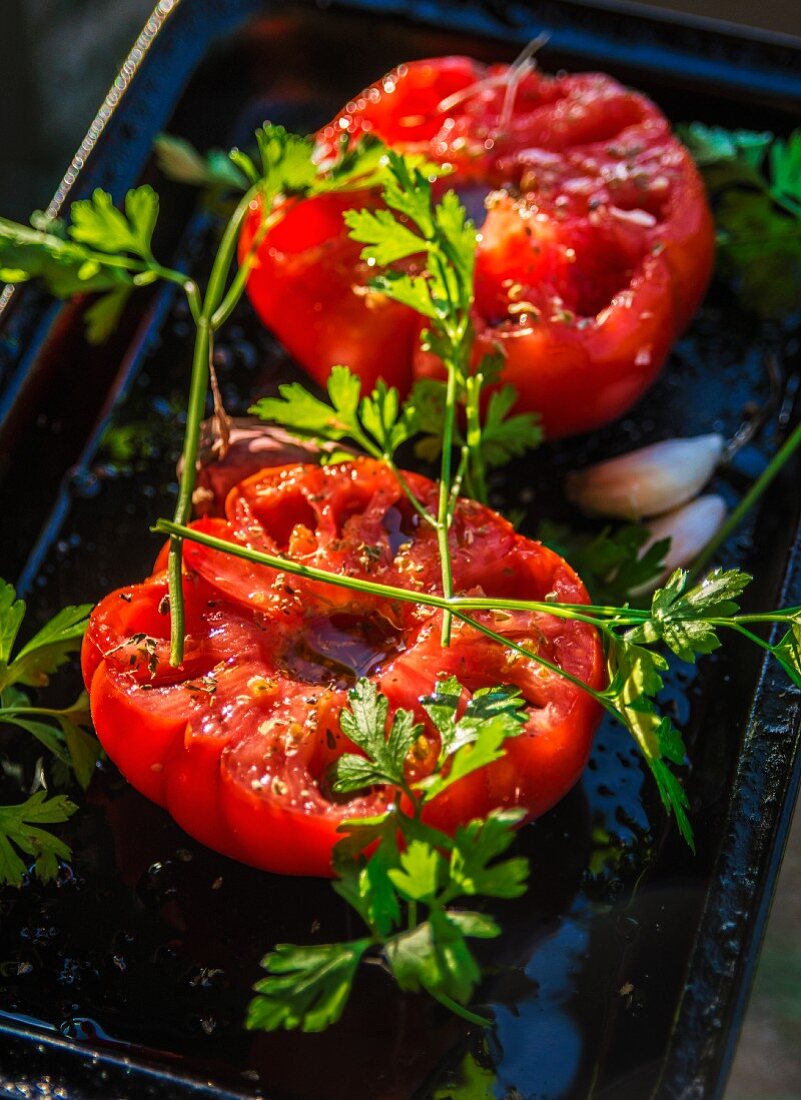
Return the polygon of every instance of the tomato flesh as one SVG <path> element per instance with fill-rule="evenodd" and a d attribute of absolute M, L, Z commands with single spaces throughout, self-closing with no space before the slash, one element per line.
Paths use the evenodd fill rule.
<path fill-rule="evenodd" d="M 650 101 L 604 74 L 588 73 L 550 78 L 535 70 L 517 78 L 507 66 L 484 67 L 466 58 L 452 57 L 409 63 L 383 78 L 357 98 L 318 135 L 323 152 L 332 154 L 342 133 L 354 140 L 371 133 L 402 151 L 419 153 L 454 170 L 439 186 L 456 188 L 481 228 L 476 267 L 475 325 L 480 335 L 477 354 L 494 345 L 507 354 L 503 379 L 518 388 L 518 408 L 540 413 L 547 434 L 554 437 L 591 430 L 622 415 L 656 379 L 671 346 L 696 310 L 708 284 L 713 261 L 714 233 L 703 185 L 688 153 L 672 135 L 666 119 Z M 419 317 L 366 287 L 370 274 L 341 219 L 346 208 L 377 204 L 377 196 L 356 192 L 286 204 L 278 224 L 265 236 L 247 290 L 261 317 L 317 381 L 324 381 L 334 363 L 343 362 L 360 375 L 367 390 L 381 377 L 406 393 L 413 377 L 439 375 L 442 367 L 419 349 Z M 256 203 L 242 234 L 242 250 L 248 247 L 262 215 Z"/>
<path fill-rule="evenodd" d="M 177 669 L 169 665 L 169 618 L 165 572 L 107 596 L 94 611 L 83 647 L 83 666 L 97 733 L 110 757 L 138 790 L 167 809 L 187 832 L 219 851 L 267 870 L 293 874 L 330 875 L 332 850 L 344 819 L 380 813 L 398 794 L 378 787 L 346 800 L 332 793 L 332 767 L 339 754 L 355 749 L 340 729 L 339 716 L 349 689 L 361 675 L 371 677 L 390 701 L 390 709 L 409 707 L 425 725 L 424 742 L 409 766 L 424 774 L 436 757 L 437 735 L 419 704 L 442 676 L 456 675 L 469 693 L 488 685 L 517 684 L 527 701 L 525 732 L 509 743 L 507 757 L 454 785 L 427 807 L 428 821 L 449 830 L 496 807 L 520 806 L 530 819 L 550 808 L 577 780 L 585 764 L 599 713 L 587 692 L 457 620 L 449 648 L 440 646 L 441 613 L 416 603 L 386 599 L 287 574 L 188 541 L 184 546 L 187 638 L 184 663 Z M 267 469 L 237 485 L 227 497 L 225 518 L 205 518 L 194 524 L 198 530 L 334 572 L 425 593 L 441 591 L 435 535 L 409 505 L 393 474 L 382 464 L 367 459 L 326 467 L 303 465 Z M 450 533 L 455 591 L 542 600 L 548 593 L 565 602 L 587 601 L 586 591 L 571 568 L 553 552 L 521 536 L 496 513 L 471 501 L 460 501 Z M 517 611 L 476 613 L 492 627 L 597 689 L 603 680 L 601 647 L 596 632 L 585 624 Z M 436 486 L 411 472 L 406 478 L 424 504 L 435 501 Z"/>

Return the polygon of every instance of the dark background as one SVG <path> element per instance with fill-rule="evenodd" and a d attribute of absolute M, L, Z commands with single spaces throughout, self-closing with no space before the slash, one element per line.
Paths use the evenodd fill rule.
<path fill-rule="evenodd" d="M 26 221 L 31 210 L 46 206 L 112 81 L 153 8 L 155 0 L 0 0 L 0 149 L 0 215 Z M 797 822 L 789 849 L 749 1013 L 726 1100 L 801 1100 L 801 822 Z M 660 6 L 701 16 L 717 15 L 748 25 L 801 36 L 801 0 L 663 0 Z M 598 0 L 598 6 L 626 9 L 644 6 L 617 0 Z"/>

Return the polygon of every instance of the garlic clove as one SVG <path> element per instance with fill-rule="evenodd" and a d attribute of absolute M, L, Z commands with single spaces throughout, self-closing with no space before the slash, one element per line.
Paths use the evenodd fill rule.
<path fill-rule="evenodd" d="M 708 482 L 721 458 L 725 441 L 719 433 L 684 439 L 671 439 L 642 448 L 567 475 L 565 486 L 567 498 L 588 513 L 631 520 L 660 515 L 692 499 Z"/>
<path fill-rule="evenodd" d="M 709 494 L 697 498 L 689 503 L 662 516 L 648 524 L 649 536 L 641 551 L 641 555 L 657 542 L 670 537 L 671 543 L 665 558 L 665 568 L 661 577 L 632 592 L 634 596 L 652 590 L 664 581 L 675 569 L 689 565 L 717 532 L 725 520 L 727 513 L 725 502 L 721 496 Z"/>

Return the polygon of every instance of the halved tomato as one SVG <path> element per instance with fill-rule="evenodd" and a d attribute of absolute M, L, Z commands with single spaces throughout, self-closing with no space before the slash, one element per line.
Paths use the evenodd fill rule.
<path fill-rule="evenodd" d="M 167 809 L 184 829 L 207 845 L 255 866 L 282 873 L 328 875 L 338 826 L 347 818 L 376 814 L 398 795 L 394 790 L 375 788 L 347 801 L 332 793 L 332 765 L 341 752 L 355 749 L 341 731 L 339 717 L 349 689 L 362 675 L 373 679 L 395 708 L 408 707 L 424 722 L 428 751 L 419 745 L 409 768 L 425 772 L 436 754 L 437 736 L 419 702 L 443 676 L 456 675 L 468 694 L 488 685 L 516 684 L 526 700 L 528 720 L 523 734 L 509 742 L 506 757 L 457 783 L 428 806 L 429 821 L 447 829 L 502 806 L 521 806 L 530 819 L 546 811 L 576 782 L 586 762 L 599 713 L 587 692 L 457 620 L 450 647 L 440 645 L 440 613 L 418 604 L 364 594 L 246 562 L 195 543 L 184 544 L 187 637 L 184 664 L 176 670 L 168 664 L 169 611 L 165 573 L 108 595 L 93 613 L 83 648 L 83 667 L 98 737 L 131 784 Z M 440 592 L 435 536 L 410 505 L 387 466 L 365 459 L 326 467 L 304 465 L 265 470 L 234 488 L 227 499 L 226 517 L 200 520 L 196 528 L 310 565 L 419 592 Z M 455 591 L 543 600 L 546 594 L 566 602 L 587 601 L 586 591 L 572 569 L 552 551 L 519 535 L 495 512 L 469 501 L 461 501 L 450 533 Z M 595 688 L 602 683 L 602 651 L 596 632 L 585 624 L 527 612 L 482 613 L 498 633 L 508 635 Z M 407 480 L 423 502 L 434 501 L 436 486 L 411 472 Z"/>
<path fill-rule="evenodd" d="M 591 430 L 622 415 L 654 381 L 673 343 L 698 306 L 708 284 L 713 262 L 714 232 L 703 185 L 691 159 L 654 103 L 604 74 L 590 73 L 553 77 L 500 65 L 486 67 L 461 56 L 404 64 L 357 97 L 318 136 L 323 154 L 333 152 L 341 135 L 375 134 L 393 147 L 453 166 L 453 172 L 440 186 L 455 187 L 482 231 L 477 255 L 475 320 L 479 352 L 498 345 L 507 356 L 503 380 L 518 388 L 518 408 L 541 413 L 546 433 L 553 437 Z M 256 309 L 301 363 L 320 383 L 339 361 L 351 367 L 370 389 L 379 376 L 406 392 L 414 376 L 437 374 L 440 365 L 419 350 L 419 321 L 411 311 L 366 287 L 371 273 L 347 235 L 341 213 L 352 206 L 376 205 L 376 196 L 355 192 L 284 204 L 281 220 L 262 243 L 247 289 Z M 261 216 L 257 203 L 243 232 L 241 249 L 246 250 Z"/>

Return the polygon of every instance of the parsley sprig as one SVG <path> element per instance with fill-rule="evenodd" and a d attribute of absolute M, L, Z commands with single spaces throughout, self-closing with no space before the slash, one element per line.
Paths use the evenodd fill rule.
<path fill-rule="evenodd" d="M 738 570 L 714 570 L 697 584 L 690 583 L 687 571 L 677 570 L 654 594 L 649 608 L 466 596 L 439 596 L 343 575 L 244 547 L 189 528 L 180 528 L 182 538 L 282 571 L 388 599 L 419 604 L 449 612 L 471 627 L 588 692 L 608 713 L 623 724 L 633 738 L 652 772 L 665 808 L 674 814 L 683 836 L 692 844 L 692 832 L 687 813 L 687 798 L 671 767 L 686 762 L 682 736 L 669 717 L 660 713 L 657 700 L 667 662 L 661 648 L 666 647 L 687 662 L 720 646 L 719 630 L 728 628 L 748 638 L 775 657 L 795 684 L 801 685 L 799 657 L 800 607 L 755 614 L 740 614 L 737 603 L 751 576 Z M 503 610 L 526 612 L 585 622 L 599 630 L 604 641 L 610 686 L 597 691 L 536 651 L 495 630 L 476 613 Z M 750 628 L 756 624 L 786 624 L 787 630 L 778 643 L 767 642 Z M 159 520 L 156 529 L 169 535 L 176 531 L 175 525 Z"/>
<path fill-rule="evenodd" d="M 324 163 L 318 160 L 313 140 L 292 134 L 282 127 L 267 123 L 256 132 L 256 158 L 233 149 L 228 156 L 227 185 L 245 190 L 224 228 L 205 291 L 189 276 L 160 264 L 152 253 L 152 239 L 158 216 L 158 197 L 149 185 L 129 190 L 119 211 L 108 193 L 98 189 L 90 199 L 72 203 L 70 225 L 36 215 L 30 227 L 0 219 L 0 278 L 13 284 L 40 277 L 55 296 L 63 298 L 90 291 L 99 295 L 86 313 L 89 339 L 102 340 L 114 329 L 133 289 L 162 279 L 179 285 L 185 293 L 196 329 L 178 496 L 173 518 L 178 525 L 190 520 L 199 452 L 200 431 L 208 395 L 215 332 L 226 322 L 245 289 L 249 271 L 281 199 L 376 185 L 386 176 L 387 157 L 383 146 L 372 138 L 352 148 L 345 142 Z M 180 538 L 171 538 L 168 565 L 171 626 L 171 663 L 177 666 L 183 661 L 185 631 L 182 581 L 182 546 Z M 230 275 L 243 224 L 254 200 L 259 202 L 263 216 L 234 275 Z M 190 146 L 181 147 L 184 165 L 194 162 Z M 432 166 L 424 165 L 428 176 L 438 171 Z M 218 183 L 222 168 L 217 160 Z"/>
<path fill-rule="evenodd" d="M 500 465 L 538 443 L 542 436 L 532 414 L 510 415 L 515 397 L 513 387 L 505 387 L 490 397 L 485 420 L 481 413 L 481 394 L 487 382 L 496 380 L 500 364 L 497 356 L 484 356 L 477 366 L 473 364 L 473 281 L 477 240 L 474 226 L 454 191 L 447 191 L 436 203 L 428 172 L 392 151 L 386 153 L 386 172 L 381 195 L 386 208 L 346 210 L 344 217 L 352 238 L 365 246 L 360 256 L 378 271 L 368 284 L 370 289 L 417 310 L 430 324 L 422 333 L 423 347 L 437 355 L 444 365 L 446 382 L 422 382 L 402 405 L 396 390 L 381 382 L 371 394 L 361 398 L 359 380 L 344 366 L 334 366 L 328 381 L 329 405 L 295 382 L 279 387 L 280 397 L 263 399 L 250 410 L 306 436 L 329 441 L 348 439 L 391 466 L 416 510 L 437 530 L 443 593 L 447 599 L 454 594 L 448 534 L 462 483 L 475 499 L 486 500 L 486 467 Z M 413 493 L 394 460 L 399 446 L 421 433 L 417 452 L 430 459 L 440 455 L 440 479 L 436 513 L 427 512 Z M 442 627 L 443 645 L 449 642 L 451 617 L 446 609 Z M 462 435 L 456 418 L 459 406 L 464 408 L 465 427 Z M 460 456 L 453 470 L 454 448 Z"/>
<path fill-rule="evenodd" d="M 51 678 L 79 648 L 91 606 L 64 607 L 24 645 L 14 652 L 26 608 L 11 585 L 0 581 L 0 727 L 16 727 L 31 735 L 53 756 L 63 769 L 71 769 L 82 788 L 88 785 L 100 752 L 99 744 L 92 735 L 87 699 L 84 692 L 67 708 L 43 707 L 33 700 L 28 689 L 47 687 Z M 47 799 L 45 790 L 38 790 L 21 805 L 0 806 L 0 882 L 19 886 L 27 868 L 19 853 L 34 857 L 34 871 L 44 882 L 55 876 L 58 858 L 69 858 L 69 847 L 42 826 L 65 821 L 77 808 L 66 796 L 60 795 Z"/>
<path fill-rule="evenodd" d="M 725 129 L 696 122 L 680 129 L 680 134 L 702 172 L 714 206 L 718 231 L 718 253 L 723 270 L 733 281 L 745 306 L 768 318 L 777 318 L 798 310 L 801 287 L 801 130 L 797 130 L 786 139 L 775 138 L 772 133 Z"/>
<path fill-rule="evenodd" d="M 398 708 L 389 722 L 389 702 L 370 680 L 359 680 L 350 693 L 350 708 L 342 711 L 341 728 L 360 750 L 337 760 L 333 789 L 345 795 L 379 784 L 396 788 L 398 798 L 382 816 L 344 822 L 343 839 L 335 850 L 336 892 L 359 914 L 368 934 L 349 942 L 307 946 L 279 945 L 261 961 L 267 975 L 257 983 L 247 1019 L 248 1028 L 322 1030 L 336 1021 L 345 1007 L 360 962 L 367 957 L 381 960 L 402 989 L 413 992 L 425 991 L 469 1022 L 487 1026 L 489 1021 L 468 1009 L 481 973 L 467 940 L 495 938 L 502 930 L 490 915 L 453 906 L 464 899 L 518 897 L 526 891 L 529 863 L 522 857 L 501 858 L 511 845 L 523 811 L 494 811 L 487 819 L 471 821 L 450 836 L 424 823 L 424 807 L 453 783 L 502 755 L 501 744 L 522 732 L 525 721 L 524 700 L 516 689 L 501 686 L 476 692 L 463 709 L 460 704 L 465 692 L 454 676 L 438 682 L 432 695 L 420 701 L 439 738 L 439 751 L 432 774 L 415 781 L 409 777 L 408 758 L 424 729 L 411 712 Z"/>

